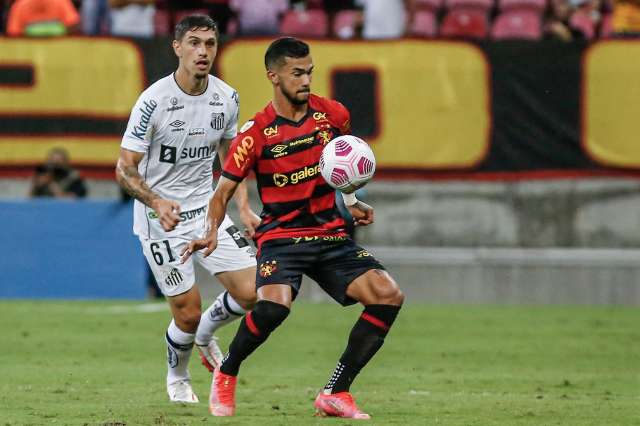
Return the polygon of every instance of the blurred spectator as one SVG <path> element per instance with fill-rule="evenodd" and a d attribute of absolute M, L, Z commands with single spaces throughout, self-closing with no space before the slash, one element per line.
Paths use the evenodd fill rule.
<path fill-rule="evenodd" d="M 356 4 L 363 6 L 363 37 L 366 39 L 378 39 L 399 38 L 404 35 L 410 18 L 410 14 L 406 12 L 410 9 L 410 0 L 356 0 Z"/>
<path fill-rule="evenodd" d="M 7 34 L 13 36 L 59 36 L 77 32 L 80 17 L 76 9 L 71 0 L 15 0 L 9 11 L 7 21 Z"/>
<path fill-rule="evenodd" d="M 569 21 L 575 9 L 572 5 L 569 0 L 551 0 L 548 14 L 545 20 L 544 29 L 545 38 L 550 39 L 556 39 L 568 42 L 578 38 L 578 39 L 584 37 L 581 31 L 574 29 L 569 25 Z"/>
<path fill-rule="evenodd" d="M 289 5 L 288 0 L 231 0 L 230 5 L 231 9 L 237 16 L 239 28 L 239 34 L 244 36 L 251 35 L 271 35 L 278 34 L 279 30 L 279 22 L 282 14 L 288 10 Z"/>
<path fill-rule="evenodd" d="M 69 156 L 67 151 L 63 148 L 54 148 L 48 153 L 46 163 L 37 167 L 34 175 L 30 192 L 31 197 L 79 198 L 85 197 L 87 194 L 86 186 L 78 171 L 72 168 L 69 163 Z"/>
<path fill-rule="evenodd" d="M 615 35 L 628 36 L 636 37 L 640 36 L 640 0 L 617 0 L 614 4 L 612 19 L 612 30 Z"/>
<path fill-rule="evenodd" d="M 109 0 L 111 23 L 111 34 L 115 36 L 132 37 L 150 38 L 154 36 L 154 32 L 155 0 Z"/>
<path fill-rule="evenodd" d="M 602 15 L 601 11 L 602 5 L 602 0 L 571 0 L 572 5 L 576 8 L 569 21 L 570 28 L 581 32 L 583 37 L 589 40 L 593 39 L 596 36 L 602 20 Z"/>
<path fill-rule="evenodd" d="M 82 27 L 83 33 L 87 35 L 97 35 L 110 33 L 110 15 L 109 0 L 83 0 L 81 5 Z"/>

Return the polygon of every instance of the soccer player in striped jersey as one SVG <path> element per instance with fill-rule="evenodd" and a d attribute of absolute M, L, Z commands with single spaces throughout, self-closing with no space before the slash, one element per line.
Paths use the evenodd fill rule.
<path fill-rule="evenodd" d="M 380 348 L 402 305 L 404 297 L 397 284 L 372 255 L 349 238 L 335 204 L 334 192 L 320 175 L 318 163 L 323 146 L 334 137 L 348 133 L 350 117 L 347 109 L 338 102 L 310 94 L 313 64 L 307 43 L 288 37 L 273 41 L 265 55 L 267 76 L 274 89 L 273 100 L 250 121 L 243 126 L 240 133 L 233 141 L 208 211 L 209 231 L 204 238 L 192 241 L 181 254 L 185 260 L 201 249 L 206 257 L 218 248 L 217 229 L 224 217 L 227 205 L 239 184 L 252 170 L 255 174 L 260 197 L 263 204 L 262 219 L 254 238 L 259 248 L 256 281 L 258 301 L 254 309 L 246 314 L 220 367 L 215 370 L 210 399 L 210 412 L 216 416 L 229 416 L 235 414 L 235 386 L 241 363 L 264 342 L 289 314 L 291 304 L 299 290 L 303 273 L 315 280 L 333 299 L 345 306 L 360 302 L 365 308 L 352 329 L 346 347 L 330 379 L 314 401 L 318 415 L 365 419 L 370 416 L 358 409 L 349 390 L 355 377 Z M 347 208 L 360 226 L 374 222 L 373 208 L 359 201 Z"/>
<path fill-rule="evenodd" d="M 159 80 L 142 93 L 133 109 L 122 143 L 116 173 L 119 184 L 135 198 L 134 211 L 134 233 L 139 237 L 143 252 L 158 283 L 170 306 L 173 318 L 166 333 L 167 351 L 167 391 L 171 402 L 196 403 L 198 399 L 192 388 L 187 366 L 195 342 L 206 366 L 212 371 L 221 360 L 222 354 L 212 335 L 216 329 L 238 318 L 256 302 L 255 279 L 256 261 L 252 248 L 227 215 L 217 228 L 221 249 L 212 257 L 196 256 L 188 262 L 181 262 L 178 255 L 191 239 L 202 235 L 206 222 L 207 205 L 213 191 L 213 162 L 218 154 L 222 160 L 236 132 L 239 103 L 236 91 L 223 81 L 209 74 L 217 51 L 218 34 L 215 22 L 208 16 L 192 15 L 184 18 L 177 24 L 172 48 L 179 59 L 178 70 Z M 201 314 L 201 296 L 195 281 L 194 267 L 196 262 L 212 275 L 216 276 L 226 289 L 205 312 Z M 242 222 L 251 232 L 260 220 L 250 209 L 245 185 L 241 184 L 236 198 Z"/>

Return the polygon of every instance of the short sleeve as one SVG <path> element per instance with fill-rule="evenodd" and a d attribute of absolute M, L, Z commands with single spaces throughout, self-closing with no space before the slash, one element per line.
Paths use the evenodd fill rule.
<path fill-rule="evenodd" d="M 341 103 L 337 101 L 333 101 L 335 102 L 334 114 L 335 118 L 335 122 L 341 133 L 346 135 L 351 133 L 351 128 L 350 113 L 348 109 Z"/>
<path fill-rule="evenodd" d="M 232 180 L 239 182 L 245 178 L 253 168 L 257 161 L 259 151 L 258 147 L 262 142 L 261 136 L 258 130 L 258 126 L 254 125 L 253 121 L 249 121 L 242 126 L 241 133 L 236 136 L 232 142 L 225 160 L 222 170 L 222 175 Z"/>
<path fill-rule="evenodd" d="M 232 107 L 232 111 L 231 116 L 228 122 L 224 132 L 222 138 L 226 139 L 230 139 L 234 138 L 237 134 L 237 125 L 239 113 L 239 95 L 235 90 L 232 96 L 233 103 L 231 103 Z"/>
<path fill-rule="evenodd" d="M 137 101 L 132 110 L 126 130 L 122 140 L 121 147 L 132 151 L 145 153 L 148 151 L 153 132 L 154 118 L 154 114 L 158 105 L 156 101 L 144 93 Z"/>

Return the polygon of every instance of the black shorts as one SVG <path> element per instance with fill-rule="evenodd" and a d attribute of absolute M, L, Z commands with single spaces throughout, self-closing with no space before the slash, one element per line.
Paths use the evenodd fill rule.
<path fill-rule="evenodd" d="M 385 269 L 367 250 L 359 246 L 349 237 L 330 237 L 309 237 L 276 239 L 267 241 L 262 245 L 257 258 L 256 288 L 271 284 L 289 284 L 294 291 L 293 297 L 295 298 L 300 289 L 303 273 L 317 282 L 323 290 L 339 303 L 344 306 L 351 305 L 357 302 L 346 295 L 347 286 L 359 276 L 372 269 Z"/>

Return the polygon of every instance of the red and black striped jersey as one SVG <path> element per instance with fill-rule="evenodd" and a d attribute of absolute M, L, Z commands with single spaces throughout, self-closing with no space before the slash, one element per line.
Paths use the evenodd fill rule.
<path fill-rule="evenodd" d="M 259 195 L 263 205 L 261 216 L 262 221 L 256 232 L 255 240 L 258 246 L 270 239 L 312 236 L 345 236 L 345 224 L 336 207 L 334 190 L 325 182 L 320 173 L 319 160 L 323 147 L 334 137 L 350 133 L 350 116 L 348 110 L 339 102 L 311 94 L 308 104 L 308 112 L 300 121 L 294 122 L 277 115 L 271 103 L 243 126 L 237 137 L 233 140 L 223 167 L 222 175 L 234 181 L 241 181 L 253 170 L 256 177 Z"/>

